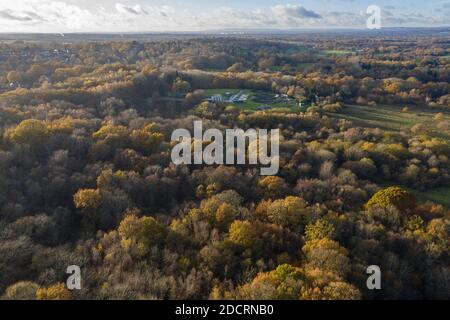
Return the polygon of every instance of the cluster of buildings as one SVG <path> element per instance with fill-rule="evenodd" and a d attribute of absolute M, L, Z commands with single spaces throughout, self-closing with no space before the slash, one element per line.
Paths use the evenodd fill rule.
<path fill-rule="evenodd" d="M 235 103 L 243 103 L 247 101 L 249 97 L 248 95 L 244 93 L 245 92 L 241 90 L 236 94 L 232 95 L 230 94 L 232 93 L 228 92 L 225 93 L 225 97 L 220 94 L 216 94 L 212 96 L 208 99 L 212 102 L 216 102 Z"/>
<path fill-rule="evenodd" d="M 206 99 L 211 102 L 218 103 L 245 103 L 249 99 L 249 95 L 244 93 L 246 91 L 242 90 L 237 93 L 233 95 L 229 92 L 225 92 L 225 95 L 219 94 L 213 94 L 210 98 Z M 272 102 L 285 102 L 289 105 L 297 105 L 287 94 L 276 94 L 272 100 Z M 267 104 L 262 104 L 257 107 L 256 106 L 256 110 L 261 111 L 265 111 L 273 109 L 277 107 L 271 105 L 270 99 L 268 98 L 266 99 L 262 99 L 261 102 Z M 297 104 L 301 109 L 303 108 L 303 104 L 301 102 Z"/>

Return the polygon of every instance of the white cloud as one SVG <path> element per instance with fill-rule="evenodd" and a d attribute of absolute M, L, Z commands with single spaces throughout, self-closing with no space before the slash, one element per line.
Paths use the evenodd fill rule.
<path fill-rule="evenodd" d="M 306 10 L 303 6 L 295 4 L 296 5 L 289 4 L 285 4 L 287 5 L 277 5 L 274 7 L 272 9 L 276 16 L 277 16 L 283 19 L 320 19 L 323 17 L 317 13 L 311 10 Z"/>
<path fill-rule="evenodd" d="M 0 30 L 5 32 L 18 31 L 29 32 L 114 31 L 118 32 L 149 31 L 181 31 L 228 28 L 272 27 L 277 28 L 312 27 L 365 27 L 366 16 L 356 11 L 323 11 L 317 12 L 298 4 L 292 4 L 278 5 L 264 10 L 258 9 L 243 11 L 228 7 L 222 7 L 201 11 L 193 11 L 187 8 L 175 7 L 164 5 L 144 5 L 137 0 L 122 0 L 118 3 L 114 0 L 102 0 L 98 2 L 86 0 L 14 0 L 0 3 Z M 435 18 L 431 19 L 417 15 L 408 16 L 389 12 L 384 10 L 385 25 L 406 25 L 412 23 L 425 23 L 448 24 L 444 19 Z"/>
<path fill-rule="evenodd" d="M 7 8 L 5 9 L 1 9 L 0 12 L 0 18 L 10 21 L 16 21 L 30 23 L 36 23 L 41 21 L 45 21 L 45 18 L 44 18 L 33 12 L 25 11 L 14 11 Z"/>
<path fill-rule="evenodd" d="M 148 15 L 148 13 L 142 6 L 138 4 L 133 6 L 129 6 L 118 3 L 117 3 L 115 7 L 118 12 L 123 14 L 142 15 Z"/>
<path fill-rule="evenodd" d="M 0 23 L 8 29 L 8 27 L 15 31 L 19 31 L 23 28 L 24 31 L 38 31 L 35 26 L 37 24 L 43 25 L 49 28 L 61 27 L 72 30 L 83 29 L 87 26 L 95 26 L 96 21 L 96 15 L 92 14 L 89 10 L 83 9 L 75 5 L 68 4 L 60 1 L 38 0 L 17 0 L 4 4 L 0 4 Z"/>

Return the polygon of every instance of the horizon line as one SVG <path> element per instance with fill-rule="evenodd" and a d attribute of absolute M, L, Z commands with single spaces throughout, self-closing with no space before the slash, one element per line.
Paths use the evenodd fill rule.
<path fill-rule="evenodd" d="M 423 29 L 450 29 L 450 25 L 444 26 L 399 26 L 383 27 L 379 29 L 369 29 L 365 27 L 324 27 L 310 27 L 288 28 L 255 27 L 241 28 L 222 28 L 216 29 L 194 30 L 176 31 L 178 30 L 148 31 L 82 31 L 78 32 L 74 31 L 64 32 L 22 32 L 24 31 L 6 32 L 0 31 L 0 35 L 12 35 L 16 34 L 23 35 L 58 35 L 62 34 L 69 35 L 81 35 L 85 34 L 102 35 L 118 35 L 149 34 L 188 34 L 209 33 L 232 32 L 236 32 L 273 31 L 285 32 L 306 31 L 358 31 L 379 32 L 385 30 L 404 30 L 408 29 L 412 30 Z"/>

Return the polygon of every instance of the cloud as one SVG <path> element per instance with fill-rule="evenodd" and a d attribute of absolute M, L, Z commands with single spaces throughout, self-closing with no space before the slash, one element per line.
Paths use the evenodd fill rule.
<path fill-rule="evenodd" d="M 288 4 L 286 5 L 277 5 L 272 8 L 272 9 L 276 16 L 286 19 L 297 18 L 305 18 L 320 19 L 323 17 L 314 11 L 305 9 L 303 6 L 299 5 L 294 5 Z"/>
<path fill-rule="evenodd" d="M 4 10 L 0 10 L 0 18 L 7 20 L 25 22 L 36 22 L 45 21 L 45 19 L 39 15 L 33 12 L 25 11 L 15 11 L 8 9 L 2 9 Z"/>
<path fill-rule="evenodd" d="M 448 16 L 449 14 L 450 16 L 450 2 L 442 2 L 444 3 L 440 3 L 439 6 L 434 9 L 434 11 L 441 13 Z"/>
<path fill-rule="evenodd" d="M 428 17 L 420 13 L 412 13 L 410 14 L 402 14 L 397 16 L 393 16 L 384 17 L 382 21 L 386 25 L 406 26 L 423 25 L 442 25 L 448 23 L 448 19 L 445 17 L 442 18 L 438 17 Z"/>
<path fill-rule="evenodd" d="M 45 26 L 45 31 L 54 32 L 60 29 L 69 30 L 81 30 L 86 27 L 96 27 L 103 18 L 92 13 L 88 9 L 83 9 L 76 5 L 69 4 L 61 1 L 41 0 L 16 0 L 0 4 L 0 24 L 3 30 L 20 31 L 30 31 L 37 32 L 36 25 L 40 25 Z M 27 29 L 29 25 L 33 25 L 32 29 Z"/>
<path fill-rule="evenodd" d="M 332 11 L 327 14 L 326 19 L 327 24 L 332 25 L 330 26 L 344 27 L 365 26 L 367 17 L 365 12 L 361 12 L 357 13 L 346 11 Z"/>
<path fill-rule="evenodd" d="M 148 15 L 148 13 L 142 6 L 138 4 L 134 6 L 129 6 L 118 3 L 116 3 L 116 10 L 120 13 L 124 14 L 143 15 Z"/>
<path fill-rule="evenodd" d="M 393 13 L 385 9 L 382 9 L 381 11 L 382 17 L 394 17 Z"/>
<path fill-rule="evenodd" d="M 18 31 L 29 32 L 78 32 L 82 31 L 91 32 L 135 32 L 158 31 L 188 31 L 231 28 L 269 28 L 346 27 L 365 27 L 367 16 L 364 10 L 354 9 L 330 11 L 325 9 L 319 12 L 314 11 L 299 4 L 291 4 L 277 5 L 268 8 L 249 10 L 241 10 L 230 7 L 219 7 L 197 11 L 180 5 L 175 8 L 167 5 L 152 5 L 136 4 L 138 0 L 100 0 L 96 2 L 88 0 L 12 0 L 10 1 L 0 1 L 0 29 L 4 32 Z M 382 26 L 409 25 L 449 25 L 444 13 L 431 18 L 420 14 L 401 14 L 398 10 L 388 11 L 387 5 L 382 12 Z"/>

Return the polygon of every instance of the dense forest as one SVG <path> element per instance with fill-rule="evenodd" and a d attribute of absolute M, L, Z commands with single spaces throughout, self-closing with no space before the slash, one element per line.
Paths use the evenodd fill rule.
<path fill-rule="evenodd" d="M 0 295 L 2 299 L 450 299 L 450 201 L 450 51 L 448 34 L 381 34 L 372 36 L 312 35 L 201 37 L 130 41 L 52 42 L 0 41 Z M 280 129 L 280 170 L 276 176 L 261 176 L 256 165 L 174 165 L 171 160 L 171 133 L 180 127 L 192 130 L 194 121 L 201 119 L 206 128 L 251 128 Z M 259 111 L 242 105 L 208 101 L 209 92 L 237 89 L 286 99 L 273 108 Z M 371 125 L 348 113 L 363 106 L 376 113 L 383 108 L 408 122 L 381 119 L 382 125 Z M 366 267 L 378 264 L 382 273 L 382 290 L 368 290 Z M 82 290 L 66 289 L 67 266 L 81 266 Z M 443 197 L 429 200 L 433 190 L 441 190 Z"/>

